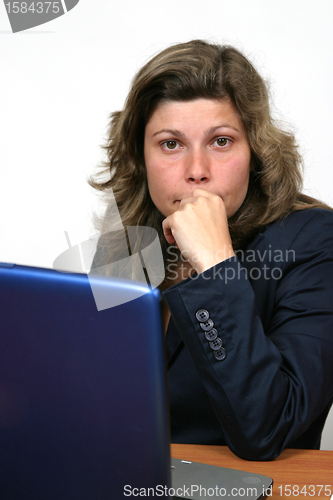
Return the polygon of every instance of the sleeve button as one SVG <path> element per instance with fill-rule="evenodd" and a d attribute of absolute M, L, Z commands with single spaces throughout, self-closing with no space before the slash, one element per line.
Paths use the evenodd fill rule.
<path fill-rule="evenodd" d="M 215 351 L 219 350 L 222 346 L 222 341 L 220 337 L 217 337 L 216 339 L 210 342 L 209 343 L 210 347 Z"/>
<path fill-rule="evenodd" d="M 214 322 L 210 319 L 207 320 L 207 321 L 200 323 L 200 327 L 205 331 L 209 331 L 213 328 L 214 324 Z"/>
<path fill-rule="evenodd" d="M 205 332 L 205 336 L 208 341 L 212 341 L 216 339 L 218 335 L 217 329 L 213 328 L 210 330 Z"/>
<path fill-rule="evenodd" d="M 214 351 L 214 355 L 217 360 L 223 360 L 225 359 L 227 354 L 226 350 L 222 347 L 218 350 Z"/>
<path fill-rule="evenodd" d="M 200 322 L 204 322 L 208 320 L 209 319 L 209 315 L 208 311 L 204 309 L 201 309 L 196 312 L 196 319 Z"/>

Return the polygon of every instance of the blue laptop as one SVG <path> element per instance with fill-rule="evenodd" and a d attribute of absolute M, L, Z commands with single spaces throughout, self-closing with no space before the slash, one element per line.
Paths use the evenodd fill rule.
<path fill-rule="evenodd" d="M 170 459 L 165 363 L 160 311 L 160 294 L 145 284 L 122 279 L 6 264 L 0 265 L 0 500 L 117 500 L 131 496 L 146 496 L 203 499 L 202 489 L 206 489 L 209 499 L 220 498 L 211 494 L 212 490 L 231 492 L 234 499 L 244 498 L 244 488 L 250 481 L 251 495 L 246 498 L 258 499 L 268 492 L 273 480 L 267 477 L 229 469 L 181 460 Z"/>
<path fill-rule="evenodd" d="M 170 460 L 166 400 L 163 340 L 161 325 L 159 292 L 141 284 L 124 280 L 60 272 L 53 270 L 6 264 L 0 265 L 0 500 L 109 500 L 123 498 L 124 487 L 145 488 L 170 484 Z M 102 297 L 116 297 L 117 306 L 109 307 L 100 304 Z"/>

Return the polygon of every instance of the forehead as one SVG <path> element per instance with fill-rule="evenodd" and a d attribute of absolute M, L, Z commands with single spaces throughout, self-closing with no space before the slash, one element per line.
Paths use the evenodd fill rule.
<path fill-rule="evenodd" d="M 223 100 L 203 99 L 201 98 L 189 101 L 168 101 L 160 103 L 152 114 L 146 126 L 147 131 L 151 130 L 157 127 L 165 126 L 172 127 L 188 127 L 196 123 L 199 125 L 216 126 L 229 125 L 238 129 L 243 130 L 243 125 L 242 120 L 238 112 L 230 100 Z"/>

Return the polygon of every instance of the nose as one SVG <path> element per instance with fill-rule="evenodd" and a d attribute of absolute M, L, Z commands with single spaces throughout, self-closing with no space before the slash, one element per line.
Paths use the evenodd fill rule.
<path fill-rule="evenodd" d="M 205 154 L 205 152 L 199 149 L 193 151 L 188 155 L 187 160 L 185 173 L 186 181 L 192 184 L 202 184 L 208 182 L 210 178 L 210 173 L 209 160 Z"/>

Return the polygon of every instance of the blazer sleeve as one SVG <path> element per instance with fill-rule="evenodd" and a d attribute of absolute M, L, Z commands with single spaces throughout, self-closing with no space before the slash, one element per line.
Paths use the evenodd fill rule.
<path fill-rule="evenodd" d="M 286 249 L 293 249 L 294 260 L 290 261 L 282 260 L 279 264 L 279 272 L 275 271 L 275 279 L 267 275 L 258 281 L 253 277 L 252 284 L 248 274 L 237 258 L 229 259 L 206 271 L 168 289 L 164 295 L 174 321 L 206 390 L 223 429 L 223 433 L 229 447 L 236 455 L 249 460 L 268 460 L 277 457 L 285 447 L 303 433 L 319 416 L 332 401 L 333 395 L 333 213 L 320 211 L 296 228 L 291 224 L 272 232 L 268 236 L 266 248 L 279 247 L 278 241 L 286 240 L 286 234 L 290 235 Z M 200 314 L 202 310 L 206 311 L 223 345 L 223 350 L 214 350 L 207 337 Z M 269 316 L 264 325 L 257 309 L 258 295 L 267 297 L 272 305 Z M 213 327 L 209 320 L 206 328 Z"/>

